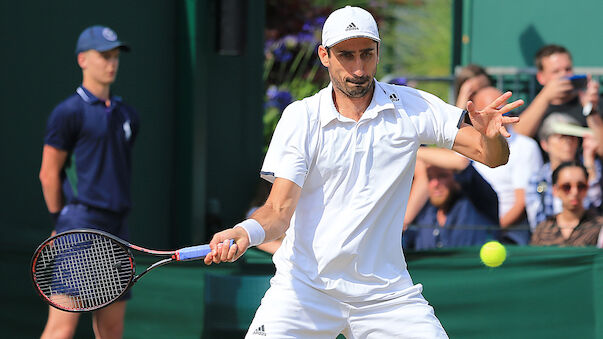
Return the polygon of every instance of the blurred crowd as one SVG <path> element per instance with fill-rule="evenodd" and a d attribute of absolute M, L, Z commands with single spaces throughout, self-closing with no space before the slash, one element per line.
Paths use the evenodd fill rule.
<path fill-rule="evenodd" d="M 418 152 L 413 183 L 404 221 L 402 243 L 404 248 L 410 250 L 479 245 L 493 239 L 505 244 L 544 246 L 603 246 L 603 215 L 602 178 L 603 136 L 602 101 L 599 94 L 599 82 L 586 75 L 574 74 L 571 53 L 561 45 L 546 45 L 537 52 L 534 61 L 537 71 L 536 78 L 542 88 L 533 100 L 511 114 L 520 116 L 520 123 L 504 126 L 511 136 L 507 139 L 511 154 L 507 164 L 493 169 L 473 161 L 453 151 L 424 145 Z M 481 65 L 469 64 L 457 72 L 454 85 L 456 107 L 466 109 L 469 101 L 478 110 L 482 110 L 503 93 L 493 85 L 492 78 Z M 264 202 L 270 185 L 260 182 L 257 196 L 252 203 L 252 209 Z M 280 245 L 280 240 L 259 247 L 273 254 Z M 404 78 L 394 78 L 388 82 L 403 86 L 415 86 Z M 472 124 L 467 114 L 465 122 Z"/>
<path fill-rule="evenodd" d="M 598 82 L 587 75 L 574 75 L 571 53 L 560 45 L 545 45 L 535 55 L 536 77 L 542 88 L 535 98 L 518 112 L 512 112 L 520 117 L 519 123 L 505 126 L 511 136 L 508 140 L 511 155 L 507 164 L 496 168 L 491 168 L 466 158 L 450 150 L 434 148 L 426 145 L 419 150 L 409 204 L 406 212 L 403 244 L 406 249 L 422 250 L 431 248 L 479 245 L 492 238 L 507 244 L 546 246 L 603 246 L 603 224 L 601 164 L 603 153 L 603 124 Z M 482 110 L 503 93 L 492 85 L 491 78 L 483 67 L 473 64 L 465 67 L 457 74 L 455 82 L 456 105 L 465 110 L 469 102 L 478 110 Z"/>

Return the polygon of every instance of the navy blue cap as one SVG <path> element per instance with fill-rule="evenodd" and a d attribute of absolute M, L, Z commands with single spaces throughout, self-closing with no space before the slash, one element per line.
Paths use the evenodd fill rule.
<path fill-rule="evenodd" d="M 116 33 L 111 28 L 104 26 L 97 25 L 86 28 L 81 34 L 78 39 L 75 51 L 76 54 L 92 49 L 101 52 L 107 51 L 115 48 L 119 48 L 125 51 L 129 51 L 130 49 L 129 45 L 119 40 Z"/>

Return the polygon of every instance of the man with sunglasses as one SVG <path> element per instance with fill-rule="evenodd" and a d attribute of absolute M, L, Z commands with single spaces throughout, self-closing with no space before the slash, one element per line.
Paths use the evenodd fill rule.
<path fill-rule="evenodd" d="M 553 193 L 562 203 L 562 209 L 560 213 L 548 218 L 537 226 L 531 240 L 531 245 L 544 246 L 596 246 L 603 219 L 596 209 L 585 209 L 583 204 L 588 188 L 587 180 L 588 176 L 587 169 L 580 163 L 573 161 L 561 163 L 552 173 L 553 187 Z"/>

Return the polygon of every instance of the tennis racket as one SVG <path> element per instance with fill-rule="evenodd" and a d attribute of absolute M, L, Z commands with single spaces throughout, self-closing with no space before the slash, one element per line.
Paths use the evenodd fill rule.
<path fill-rule="evenodd" d="M 174 261 L 186 261 L 203 259 L 211 250 L 208 244 L 183 248 L 175 251 L 162 251 L 146 249 L 129 243 L 108 233 L 96 230 L 86 229 L 79 229 L 58 234 L 47 239 L 36 250 L 32 258 L 31 266 L 32 279 L 37 291 L 44 301 L 52 306 L 61 310 L 73 312 L 85 312 L 97 310 L 108 305 L 117 300 L 143 276 L 151 270 Z M 130 250 L 134 250 L 151 255 L 165 258 L 151 265 L 140 274 L 136 275 L 134 258 Z"/>

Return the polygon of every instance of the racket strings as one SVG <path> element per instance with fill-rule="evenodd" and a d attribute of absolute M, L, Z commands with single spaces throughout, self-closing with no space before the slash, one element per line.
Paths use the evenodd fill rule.
<path fill-rule="evenodd" d="M 62 309 L 71 310 L 91 310 L 107 304 L 119 297 L 128 286 L 133 274 L 133 267 L 129 252 L 109 238 L 97 234 L 81 233 L 71 233 L 58 237 L 41 249 L 34 267 L 34 278 L 41 292 L 53 304 Z"/>

